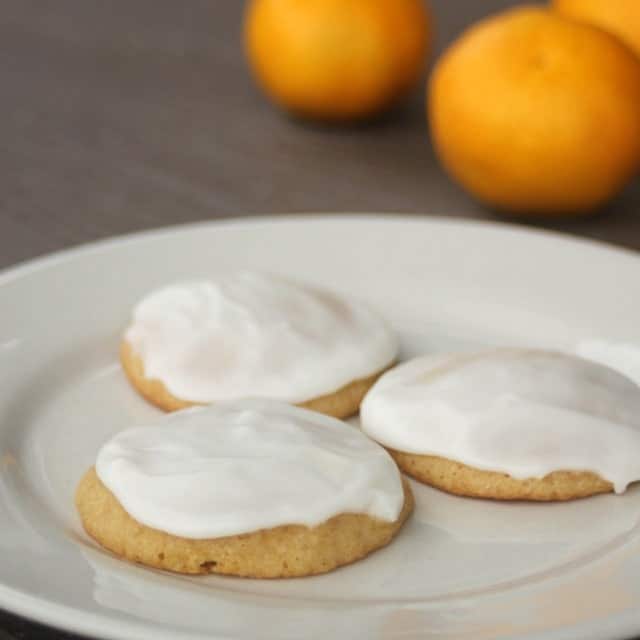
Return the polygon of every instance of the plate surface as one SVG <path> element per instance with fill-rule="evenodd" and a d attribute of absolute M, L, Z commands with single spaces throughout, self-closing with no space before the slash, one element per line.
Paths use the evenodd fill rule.
<path fill-rule="evenodd" d="M 96 547 L 83 533 L 73 507 L 74 487 L 104 441 L 113 433 L 159 413 L 131 391 L 116 362 L 119 339 L 133 304 L 150 289 L 168 282 L 239 268 L 256 268 L 291 276 L 367 300 L 390 320 L 401 336 L 403 358 L 431 351 L 494 345 L 522 345 L 574 350 L 577 344 L 592 341 L 639 345 L 640 256 L 590 243 L 498 225 L 383 216 L 323 216 L 202 224 L 136 235 L 62 253 L 0 273 L 0 606 L 50 624 L 106 638 L 234 638 L 238 639 L 349 638 L 470 638 L 615 639 L 640 634 L 640 487 L 632 487 L 624 496 L 603 496 L 562 505 L 502 504 L 457 498 L 414 484 L 417 506 L 414 516 L 393 544 L 365 560 L 325 576 L 284 581 L 258 581 L 219 577 L 187 578 L 127 564 Z"/>

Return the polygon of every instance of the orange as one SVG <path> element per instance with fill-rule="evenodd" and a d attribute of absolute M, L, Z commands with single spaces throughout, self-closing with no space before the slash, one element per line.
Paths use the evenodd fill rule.
<path fill-rule="evenodd" d="M 423 0 L 251 0 L 247 7 L 244 26 L 245 44 L 248 60 L 258 82 L 274 102 L 297 115 L 326 120 L 347 120 L 372 116 L 388 108 L 402 98 L 420 79 L 425 63 L 429 38 L 429 17 Z"/>
<path fill-rule="evenodd" d="M 635 50 L 640 55 L 640 0 L 552 0 L 552 6 L 566 16 L 586 21 L 609 31 L 619 37 Z"/>
<path fill-rule="evenodd" d="M 565 215 L 585 213 L 605 203 L 631 178 L 640 165 L 640 61 L 620 40 L 604 31 L 542 8 L 522 7 L 483 20 L 463 34 L 441 57 L 429 82 L 428 109 L 433 141 L 440 159 L 449 173 L 477 198 L 497 208 L 518 214 Z"/>

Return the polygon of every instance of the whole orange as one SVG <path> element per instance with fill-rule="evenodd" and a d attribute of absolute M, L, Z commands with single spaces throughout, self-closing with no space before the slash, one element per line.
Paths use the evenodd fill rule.
<path fill-rule="evenodd" d="M 614 33 L 640 54 L 640 0 L 552 0 L 552 6 L 566 16 L 586 21 Z"/>
<path fill-rule="evenodd" d="M 555 216 L 585 213 L 609 200 L 632 176 L 640 166 L 640 60 L 615 37 L 593 26 L 568 19 L 543 8 L 523 7 L 483 20 L 463 34 L 441 57 L 429 82 L 428 111 L 434 145 L 445 167 L 455 179 L 479 199 L 499 209 L 515 213 Z"/>
<path fill-rule="evenodd" d="M 244 26 L 245 46 L 250 65 L 260 85 L 275 103 L 298 115 L 327 120 L 347 120 L 372 116 L 388 108 L 405 95 L 419 80 L 425 65 L 429 36 L 429 17 L 423 0 L 251 0 L 247 7 Z"/>

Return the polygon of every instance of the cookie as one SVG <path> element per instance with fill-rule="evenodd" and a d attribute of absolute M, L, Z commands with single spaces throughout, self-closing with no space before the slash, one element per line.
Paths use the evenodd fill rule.
<path fill-rule="evenodd" d="M 503 500 L 523 500 L 546 501 L 575 499 L 610 491 L 622 492 L 640 476 L 640 388 L 631 380 L 607 367 L 563 353 L 526 349 L 498 349 L 471 353 L 443 354 L 416 358 L 384 374 L 366 396 L 361 408 L 362 430 L 387 448 L 401 469 L 419 481 L 458 495 Z"/>
<path fill-rule="evenodd" d="M 169 412 L 200 405 L 204 403 L 195 403 L 178 398 L 169 392 L 165 385 L 158 379 L 150 379 L 145 377 L 143 360 L 136 355 L 128 342 L 123 340 L 120 351 L 120 359 L 123 369 L 133 386 L 147 401 L 161 409 Z M 381 371 L 366 378 L 352 382 L 332 393 L 299 403 L 298 406 L 305 408 L 337 418 L 345 418 L 357 413 L 362 400 L 367 392 L 383 372 Z"/>
<path fill-rule="evenodd" d="M 413 509 L 413 497 L 408 483 L 403 479 L 405 498 L 401 513 L 395 521 L 387 522 L 361 514 L 340 514 L 315 527 L 285 525 L 244 534 L 208 539 L 192 539 L 176 536 L 141 524 L 129 515 L 113 495 L 101 482 L 92 467 L 84 476 L 77 490 L 76 503 L 85 531 L 105 548 L 128 560 L 160 569 L 189 574 L 218 574 L 257 578 L 282 578 L 314 575 L 328 572 L 338 567 L 352 563 L 385 546 L 393 539 Z"/>
<path fill-rule="evenodd" d="M 381 373 L 391 365 L 397 354 L 397 339 L 384 320 L 362 303 L 345 299 L 323 290 L 302 285 L 282 278 L 254 272 L 240 272 L 221 275 L 211 280 L 171 285 L 147 295 L 135 308 L 132 321 L 121 342 L 121 361 L 128 378 L 141 395 L 160 408 L 170 411 L 190 406 L 211 404 L 253 397 L 269 398 L 305 407 L 337 417 L 346 417 L 356 412 L 365 393 Z"/>
<path fill-rule="evenodd" d="M 95 466 L 84 475 L 76 491 L 76 505 L 86 532 L 105 548 L 126 559 L 170 571 L 198 574 L 212 573 L 259 578 L 295 577 L 323 573 L 357 560 L 390 543 L 414 508 L 410 487 L 387 452 L 355 428 L 318 413 L 270 401 L 248 401 L 177 412 L 156 423 L 120 432 L 100 449 Z"/>

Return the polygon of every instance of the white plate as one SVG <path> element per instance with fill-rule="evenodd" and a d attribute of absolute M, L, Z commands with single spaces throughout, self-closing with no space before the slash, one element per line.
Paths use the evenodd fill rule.
<path fill-rule="evenodd" d="M 83 533 L 73 507 L 73 489 L 102 442 L 114 432 L 157 413 L 128 387 L 117 364 L 119 337 L 133 303 L 150 288 L 172 281 L 246 266 L 286 274 L 368 300 L 389 318 L 400 334 L 404 355 L 490 344 L 520 344 L 572 349 L 578 341 L 596 339 L 639 344 L 640 259 L 636 255 L 558 236 L 495 225 L 394 217 L 330 217 L 266 219 L 188 226 L 101 243 L 40 260 L 0 274 L 0 606 L 53 625 L 107 638 L 235 638 L 239 639 L 338 638 L 470 638 L 614 639 L 640 633 L 640 487 L 620 497 L 609 495 L 566 504 L 500 504 L 456 498 L 414 484 L 418 509 L 394 544 L 363 561 L 321 577 L 283 581 L 258 581 L 219 577 L 187 578 L 127 564 L 98 548 Z"/>

